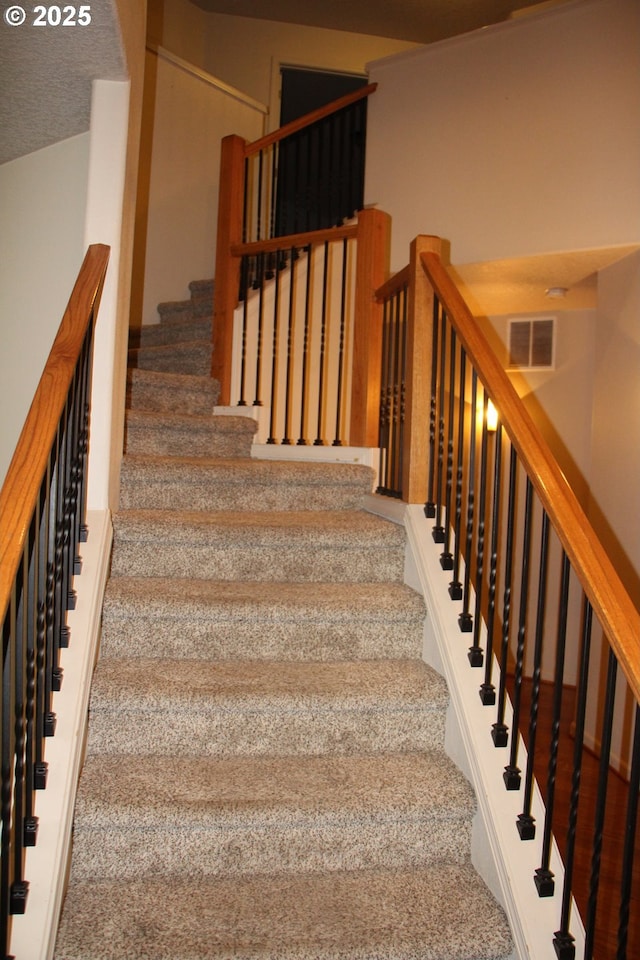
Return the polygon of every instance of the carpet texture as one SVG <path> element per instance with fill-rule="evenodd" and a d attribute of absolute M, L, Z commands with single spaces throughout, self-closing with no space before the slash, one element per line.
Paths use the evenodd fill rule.
<path fill-rule="evenodd" d="M 212 284 L 203 280 L 191 285 L 191 300 L 159 305 L 160 324 L 132 335 L 120 507 L 115 517 L 111 573 L 104 601 L 100 655 L 92 686 L 86 756 L 76 806 L 70 879 L 56 944 L 56 960 L 276 960 L 505 960 L 513 949 L 505 916 L 470 864 L 470 841 L 475 802 L 471 787 L 443 751 L 448 693 L 444 681 L 421 660 L 424 601 L 403 583 L 404 529 L 365 512 L 362 505 L 374 482 L 371 469 L 358 465 L 261 461 L 250 458 L 255 422 L 245 417 L 215 417 L 217 385 L 209 379 Z"/>

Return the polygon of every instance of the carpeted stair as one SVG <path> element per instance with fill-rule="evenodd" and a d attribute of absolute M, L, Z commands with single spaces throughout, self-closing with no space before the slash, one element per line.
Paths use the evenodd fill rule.
<path fill-rule="evenodd" d="M 70 881 L 57 941 L 56 960 L 226 960 L 230 958 L 489 960 L 510 957 L 511 941 L 505 917 L 470 864 L 470 834 L 475 805 L 470 786 L 442 751 L 448 694 L 443 680 L 421 661 L 423 602 L 403 582 L 404 530 L 362 509 L 373 479 L 370 469 L 356 465 L 260 461 L 250 457 L 255 422 L 247 418 L 212 416 L 217 391 L 208 377 L 211 284 L 193 284 L 191 301 L 161 306 L 159 325 L 143 330 L 132 345 L 120 510 L 115 517 L 112 568 L 104 602 L 101 650 L 92 688 L 87 754 L 77 799 Z"/>

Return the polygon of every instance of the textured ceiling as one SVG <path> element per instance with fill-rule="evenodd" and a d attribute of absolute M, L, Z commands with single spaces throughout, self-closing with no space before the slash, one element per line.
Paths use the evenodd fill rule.
<path fill-rule="evenodd" d="M 267 0 L 190 0 L 204 11 L 335 29 L 422 43 L 429 43 L 480 28 L 504 20 L 517 9 L 538 5 L 538 0 Z"/>
<path fill-rule="evenodd" d="M 114 0 L 91 0 L 90 7 L 92 21 L 88 26 L 33 25 L 33 4 L 21 4 L 29 12 L 24 24 L 12 26 L 7 21 L 11 17 L 4 15 L 0 19 L 0 164 L 88 130 L 90 113 L 91 85 L 93 79 L 121 80 L 127 78 Z M 4 3 L 2 13 L 6 14 L 12 5 Z"/>

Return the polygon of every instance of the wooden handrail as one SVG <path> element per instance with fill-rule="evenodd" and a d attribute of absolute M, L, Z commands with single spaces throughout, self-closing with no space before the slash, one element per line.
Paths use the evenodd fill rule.
<path fill-rule="evenodd" d="M 534 486 L 544 508 L 621 666 L 636 700 L 640 703 L 640 616 L 550 449 L 520 400 L 509 378 L 479 327 L 438 254 L 426 252 L 420 258 L 425 272 L 456 330 L 458 336 L 479 377 L 499 412 L 500 418 Z"/>
<path fill-rule="evenodd" d="M 354 103 L 374 93 L 378 85 L 374 83 L 363 87 L 307 114 L 287 124 L 251 143 L 246 144 L 244 152 L 245 157 L 249 157 L 297 132 Z"/>
<path fill-rule="evenodd" d="M 17 569 L 20 562 L 46 468 L 90 319 L 99 306 L 110 250 L 106 245 L 96 244 L 89 247 L 75 284 L 35 394 L 0 494 L 0 615 L 4 615 L 9 603 Z"/>
<path fill-rule="evenodd" d="M 315 231 L 311 231 L 246 243 L 231 244 L 230 252 L 233 257 L 254 256 L 261 254 L 311 245 L 315 245 L 347 239 L 356 239 L 358 235 L 358 224 L 351 224 L 333 227 Z"/>
<path fill-rule="evenodd" d="M 383 284 L 375 291 L 375 297 L 378 303 L 383 303 L 398 293 L 410 283 L 411 275 L 411 265 L 407 264 L 404 268 L 394 274 Z"/>

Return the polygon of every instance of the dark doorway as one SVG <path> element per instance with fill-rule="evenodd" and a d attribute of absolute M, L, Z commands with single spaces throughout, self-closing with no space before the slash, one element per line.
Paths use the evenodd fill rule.
<path fill-rule="evenodd" d="M 340 224 L 346 218 L 352 216 L 362 203 L 367 99 L 362 99 L 280 140 L 278 150 L 275 214 L 272 236 L 282 236 L 322 229 Z M 366 76 L 282 67 L 281 125 L 290 122 L 365 86 L 368 81 Z"/>
<path fill-rule="evenodd" d="M 368 83 L 368 78 L 363 75 L 348 74 L 281 66 L 281 101 L 280 124 L 283 125 L 362 87 Z"/>

